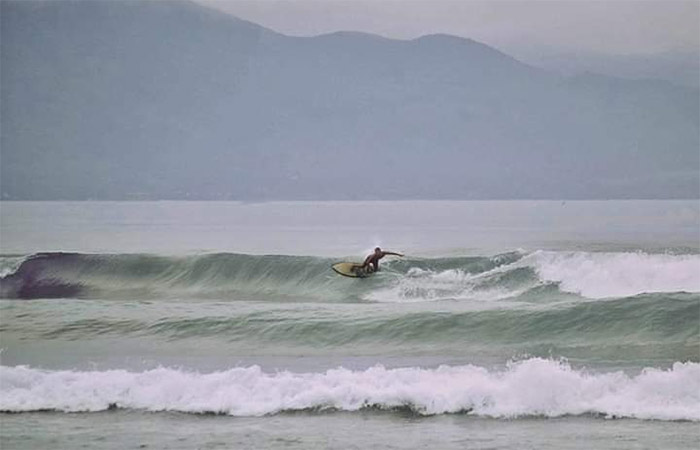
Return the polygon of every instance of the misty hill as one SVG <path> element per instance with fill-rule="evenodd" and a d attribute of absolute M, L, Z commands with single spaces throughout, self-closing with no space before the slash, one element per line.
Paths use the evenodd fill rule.
<path fill-rule="evenodd" d="M 697 51 L 684 51 L 680 50 L 647 54 L 617 55 L 578 52 L 574 53 L 550 53 L 541 52 L 535 55 L 525 56 L 524 60 L 539 67 L 551 69 L 566 74 L 578 74 L 588 72 L 593 72 L 622 78 L 637 79 L 653 78 L 661 80 L 666 80 L 678 85 L 696 88 L 700 88 L 700 59 Z"/>
<path fill-rule="evenodd" d="M 696 198 L 700 192 L 699 91 L 659 81 L 633 81 L 594 75 L 566 78 L 522 63 L 479 42 L 439 34 L 408 41 L 392 40 L 360 33 L 344 32 L 310 38 L 290 37 L 194 4 L 173 2 L 1 2 L 1 189 L 4 199 L 79 199 L 184 198 L 207 199 L 585 198 Z"/>

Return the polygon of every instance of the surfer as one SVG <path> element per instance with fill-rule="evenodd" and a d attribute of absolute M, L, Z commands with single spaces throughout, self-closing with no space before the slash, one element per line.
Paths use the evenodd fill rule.
<path fill-rule="evenodd" d="M 392 255 L 402 257 L 405 255 L 399 253 L 384 251 L 382 251 L 380 247 L 376 247 L 373 253 L 368 256 L 365 260 L 361 268 L 366 268 L 370 265 L 373 273 L 379 270 L 379 260 L 388 255 Z"/>

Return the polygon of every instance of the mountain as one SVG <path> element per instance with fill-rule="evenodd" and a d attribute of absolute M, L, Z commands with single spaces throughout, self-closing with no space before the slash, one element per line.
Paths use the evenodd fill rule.
<path fill-rule="evenodd" d="M 0 6 L 1 31 L 0 92 L 1 158 L 0 189 L 4 199 L 378 199 L 425 198 L 697 198 L 700 188 L 699 90 L 653 80 L 626 80 L 592 74 L 567 78 L 520 62 L 482 43 L 446 35 L 431 35 L 404 42 L 350 31 L 307 38 L 285 36 L 251 23 L 187 2 L 1 1 Z"/>
<path fill-rule="evenodd" d="M 603 54 L 578 52 L 574 53 L 552 52 L 541 51 L 534 55 L 524 56 L 524 60 L 535 65 L 568 74 L 575 74 L 589 72 L 599 73 L 623 78 L 636 79 L 652 78 L 669 81 L 678 85 L 696 88 L 700 87 L 700 57 L 697 51 L 685 51 L 680 50 L 645 54 Z"/>

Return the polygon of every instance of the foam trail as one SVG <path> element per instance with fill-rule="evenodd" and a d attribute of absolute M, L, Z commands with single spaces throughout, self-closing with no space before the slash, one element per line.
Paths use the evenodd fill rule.
<path fill-rule="evenodd" d="M 355 411 L 367 408 L 389 409 L 408 408 L 419 414 L 467 413 L 498 418 L 533 416 L 553 417 L 586 414 L 661 420 L 700 420 L 700 363 L 676 363 L 668 370 L 649 368 L 632 377 L 621 372 L 595 374 L 573 369 L 565 362 L 533 358 L 509 364 L 503 371 L 492 371 L 476 366 L 441 366 L 435 369 L 409 368 L 387 369 L 379 365 L 359 372 L 340 368 L 321 373 L 266 373 L 256 366 L 203 374 L 163 368 L 138 373 L 119 370 L 97 372 L 47 371 L 23 367 L 0 367 L 0 411 L 21 412 L 48 410 L 71 412 L 101 411 L 114 407 L 158 411 L 176 411 L 190 413 L 216 413 L 237 416 L 259 416 L 297 410 L 334 410 Z"/>
<path fill-rule="evenodd" d="M 558 282 L 561 290 L 576 293 L 589 298 L 598 298 L 632 296 L 644 293 L 667 292 L 700 292 L 700 255 L 677 255 L 634 253 L 606 253 L 537 251 L 523 259 L 519 264 L 532 265 L 541 279 L 548 282 Z"/>
<path fill-rule="evenodd" d="M 512 272 L 508 273 L 507 268 L 513 268 L 509 265 L 495 268 L 482 273 L 472 273 L 459 269 L 451 269 L 440 271 L 428 270 L 417 268 L 410 269 L 406 275 L 398 278 L 394 284 L 388 287 L 374 290 L 366 295 L 365 299 L 378 302 L 408 302 L 435 301 L 449 299 L 487 301 L 515 297 L 540 284 L 539 280 L 527 272 L 517 273 L 517 268 Z M 506 272 L 510 279 L 505 281 Z"/>

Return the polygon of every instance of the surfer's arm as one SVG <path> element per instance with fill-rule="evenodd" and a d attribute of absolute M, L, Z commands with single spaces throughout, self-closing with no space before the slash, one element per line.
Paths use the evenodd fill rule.
<path fill-rule="evenodd" d="M 384 252 L 384 255 L 392 255 L 402 257 L 405 255 L 399 253 L 393 252 Z"/>

